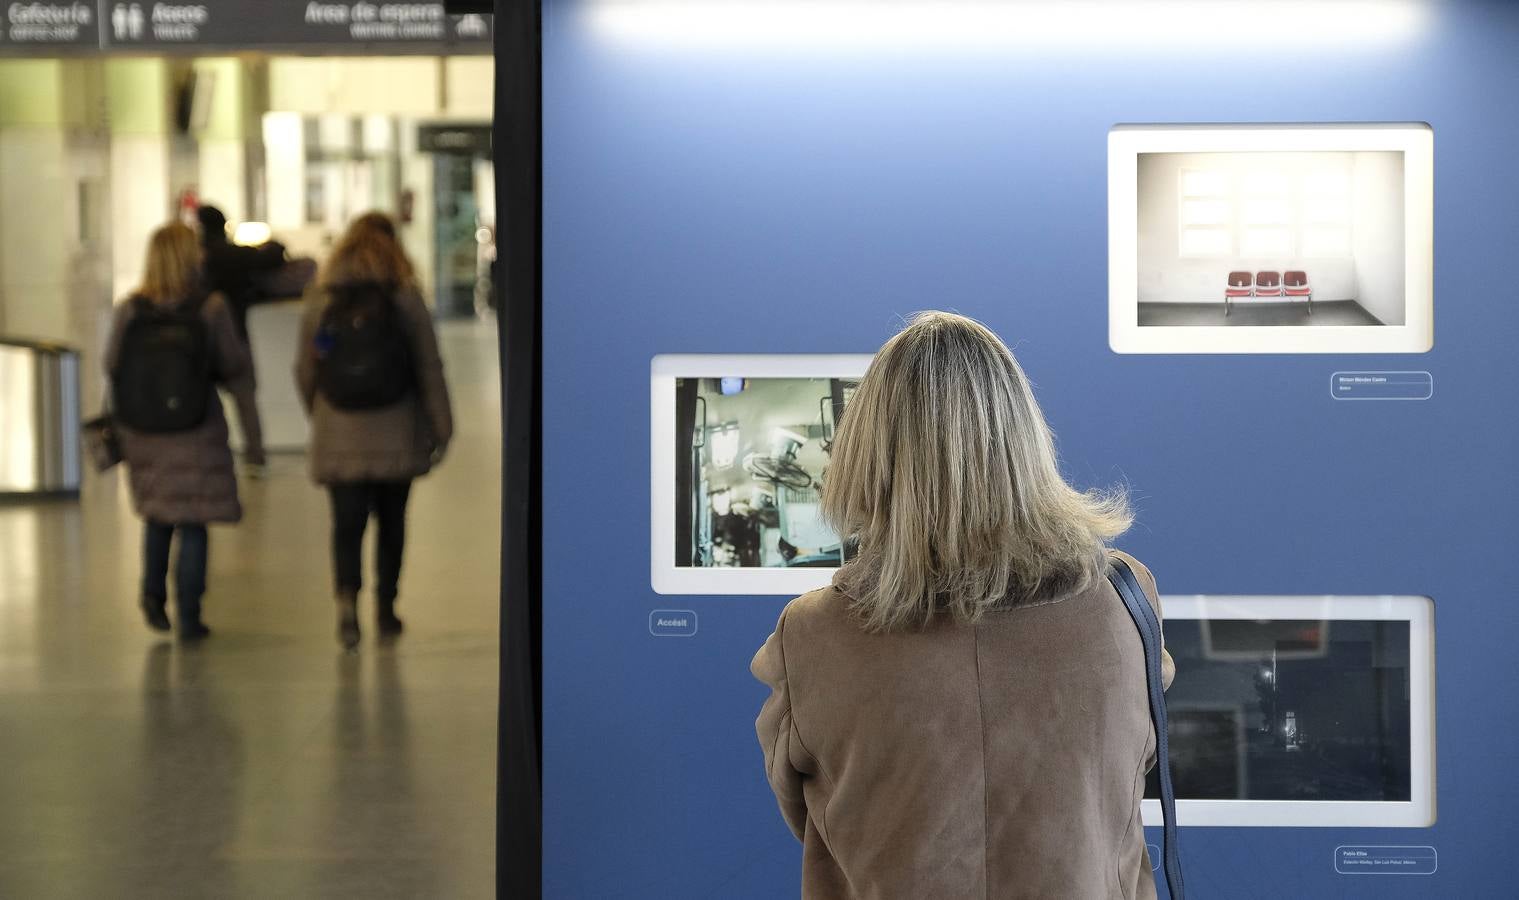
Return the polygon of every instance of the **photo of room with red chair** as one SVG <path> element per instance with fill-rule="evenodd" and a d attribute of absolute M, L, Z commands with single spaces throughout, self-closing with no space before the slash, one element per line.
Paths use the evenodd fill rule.
<path fill-rule="evenodd" d="M 1403 326 L 1406 320 L 1404 154 L 1396 151 L 1266 152 L 1141 153 L 1138 157 L 1137 220 L 1138 325 L 1143 326 Z"/>

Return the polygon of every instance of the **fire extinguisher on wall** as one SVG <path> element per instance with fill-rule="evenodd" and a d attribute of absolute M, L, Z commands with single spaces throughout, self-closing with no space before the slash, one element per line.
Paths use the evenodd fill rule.
<path fill-rule="evenodd" d="M 177 203 L 179 220 L 184 224 L 191 227 L 198 227 L 198 220 L 197 213 L 200 205 L 197 188 L 192 185 L 184 188 L 180 191 Z"/>

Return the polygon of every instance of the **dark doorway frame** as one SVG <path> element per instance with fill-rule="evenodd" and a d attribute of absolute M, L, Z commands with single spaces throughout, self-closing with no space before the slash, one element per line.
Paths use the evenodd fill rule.
<path fill-rule="evenodd" d="M 495 112 L 492 135 L 498 210 L 498 263 L 497 300 L 504 432 L 502 473 L 500 666 L 498 739 L 496 896 L 523 900 L 542 897 L 542 456 L 542 183 L 541 0 L 494 0 Z"/>

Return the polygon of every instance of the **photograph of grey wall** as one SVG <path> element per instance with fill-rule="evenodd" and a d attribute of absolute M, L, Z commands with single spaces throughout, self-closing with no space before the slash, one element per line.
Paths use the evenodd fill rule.
<path fill-rule="evenodd" d="M 1410 626 L 1407 621 L 1166 620 L 1165 640 L 1179 673 L 1167 694 L 1171 761 L 1178 799 L 1207 799 L 1331 801 L 1409 801 L 1411 794 Z M 1151 772 L 1146 797 L 1159 797 L 1157 773 Z"/>
<path fill-rule="evenodd" d="M 819 501 L 836 427 L 856 382 L 829 378 L 729 378 L 676 378 L 675 566 L 737 568 L 840 567 L 849 551 L 819 515 Z"/>
<path fill-rule="evenodd" d="M 1347 152 L 1250 152 L 1142 153 L 1138 155 L 1137 226 L 1138 325 L 1143 326 L 1401 326 L 1405 324 L 1404 155 L 1399 151 L 1351 151 Z"/>

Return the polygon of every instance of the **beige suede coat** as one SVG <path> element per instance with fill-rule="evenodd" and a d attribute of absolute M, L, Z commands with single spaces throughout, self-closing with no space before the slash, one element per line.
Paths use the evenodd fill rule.
<path fill-rule="evenodd" d="M 436 452 L 445 449 L 453 436 L 451 403 L 431 314 L 416 289 L 398 290 L 395 300 L 412 347 L 417 387 L 395 405 L 381 409 L 358 411 L 339 409 L 328 403 L 318 390 L 318 356 L 314 341 L 330 297 L 319 289 L 308 294 L 301 327 L 295 374 L 299 394 L 312 421 L 308 460 L 311 477 L 319 484 L 372 481 L 393 482 L 409 481 L 430 471 Z"/>
<path fill-rule="evenodd" d="M 848 611 L 849 599 L 833 586 L 792 600 L 751 665 L 753 674 L 773 690 L 756 723 L 769 779 L 787 824 L 803 844 L 803 898 L 979 900 L 1155 898 L 1156 892 L 1140 819 L 1140 800 L 1157 745 L 1149 713 L 1142 642 L 1123 602 L 1105 579 L 1081 593 L 1050 602 L 990 613 L 974 627 L 942 618 L 921 631 L 872 635 L 861 630 Z M 1142 564 L 1124 555 L 1135 571 L 1159 614 L 1153 575 Z"/>

